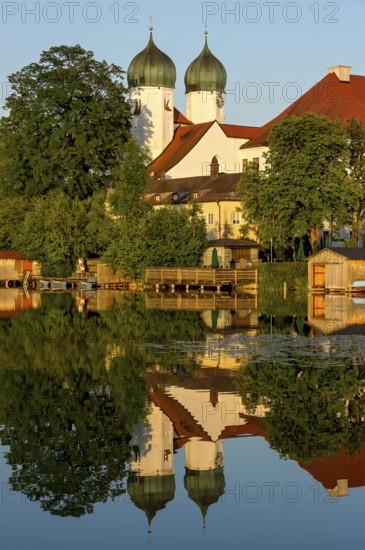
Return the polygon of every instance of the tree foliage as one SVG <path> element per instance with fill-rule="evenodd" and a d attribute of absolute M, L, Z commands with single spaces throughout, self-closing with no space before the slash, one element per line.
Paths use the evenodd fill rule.
<path fill-rule="evenodd" d="M 195 205 L 180 209 L 168 205 L 154 210 L 142 197 L 150 182 L 148 176 L 147 168 L 149 160 L 144 153 L 132 140 L 128 145 L 126 153 L 121 160 L 116 174 L 115 189 L 109 199 L 109 214 L 115 222 L 111 242 L 102 258 L 115 267 L 124 269 L 126 275 L 143 279 L 146 267 L 196 267 L 201 260 L 206 243 L 206 226 L 199 207 Z"/>
<path fill-rule="evenodd" d="M 29 499 L 39 501 L 43 510 L 55 515 L 76 517 L 92 512 L 95 504 L 125 493 L 126 464 L 130 453 L 129 442 L 131 434 L 146 412 L 147 390 L 142 377 L 145 365 L 137 353 L 126 357 L 122 350 L 119 357 L 114 357 L 109 369 L 106 368 L 109 349 L 116 342 L 101 317 L 78 313 L 71 295 L 43 296 L 41 309 L 26 312 L 22 317 L 1 322 L 0 341 L 2 352 L 0 360 L 0 435 L 2 444 L 9 447 L 6 457 L 13 470 L 9 481 L 15 491 L 22 491 Z"/>
<path fill-rule="evenodd" d="M 158 364 L 160 369 L 171 370 L 180 362 L 189 370 L 196 368 L 196 352 L 183 355 L 177 348 L 176 341 L 204 341 L 206 330 L 199 311 L 155 311 L 146 309 L 145 296 L 119 296 L 120 302 L 116 307 L 98 314 L 78 311 L 72 294 L 43 294 L 39 309 L 29 310 L 19 317 L 0 319 L 0 442 L 7 447 L 6 459 L 12 470 L 9 481 L 14 491 L 20 491 L 31 500 L 39 502 L 42 509 L 54 515 L 79 517 L 92 512 L 96 504 L 125 493 L 127 465 L 130 455 L 130 436 L 148 411 L 148 394 L 144 374 L 149 366 Z M 161 345 L 170 351 L 161 355 Z"/>
<path fill-rule="evenodd" d="M 148 243 L 146 258 L 146 266 L 157 267 L 197 267 L 201 260 L 206 244 L 206 227 L 200 207 L 196 203 L 185 208 L 179 209 L 169 206 L 158 209 L 151 212 L 146 221 L 145 232 Z"/>
<path fill-rule="evenodd" d="M 239 183 L 238 193 L 242 201 L 244 213 L 251 227 L 255 229 L 261 241 L 267 246 L 273 238 L 275 246 L 285 248 L 291 239 L 309 234 L 313 246 L 325 221 L 329 222 L 332 229 L 342 227 L 350 220 L 352 211 L 358 200 L 358 188 L 348 176 L 348 147 L 346 131 L 339 120 L 331 120 L 324 116 L 319 116 L 312 113 L 306 113 L 299 117 L 295 116 L 283 118 L 271 131 L 269 137 L 269 149 L 265 158 L 265 167 L 260 172 L 252 165 Z"/>
<path fill-rule="evenodd" d="M 347 126 L 346 131 L 349 149 L 349 160 L 348 173 L 352 183 L 357 187 L 357 201 L 352 212 L 352 237 L 353 245 L 357 247 L 358 237 L 363 233 L 365 226 L 365 130 L 360 121 L 352 118 Z"/>
<path fill-rule="evenodd" d="M 265 417 L 268 427 L 270 445 L 283 456 L 306 461 L 327 456 L 337 456 L 344 447 L 352 453 L 356 452 L 365 441 L 365 425 L 361 418 L 365 408 L 365 402 L 362 392 L 362 382 L 363 370 L 354 365 L 331 366 L 331 357 L 327 361 L 318 359 L 316 367 L 300 353 L 297 357 L 295 353 L 286 357 L 285 362 L 268 361 L 257 361 L 254 356 L 250 364 L 242 369 L 238 383 L 238 389 L 248 410 L 253 412 L 257 406 L 264 406 L 268 411 Z M 357 412 L 356 418 L 352 413 L 356 408 Z"/>
<path fill-rule="evenodd" d="M 92 52 L 82 49 L 79 45 L 71 47 L 67 46 L 53 47 L 41 54 L 39 63 L 32 63 L 9 77 L 11 91 L 5 102 L 10 114 L 0 120 L 0 164 L 2 168 L 0 176 L 0 189 L 8 195 L 25 195 L 29 197 L 42 195 L 59 187 L 72 197 L 85 198 L 105 185 L 105 177 L 112 172 L 130 135 L 130 108 L 125 98 L 126 90 L 122 81 L 124 73 L 120 67 L 95 60 Z"/>
<path fill-rule="evenodd" d="M 21 252 L 27 257 L 41 261 L 43 274 L 47 276 L 69 276 L 74 269 L 78 258 L 98 254 L 104 250 L 108 243 L 109 230 L 112 223 L 105 211 L 105 190 L 94 194 L 91 198 L 83 200 L 72 198 L 61 190 L 55 190 L 42 197 L 37 197 L 26 203 L 17 198 L 5 199 L 2 203 L 0 211 L 9 203 L 16 207 L 18 202 L 23 207 L 22 211 L 23 219 L 18 214 L 17 225 L 11 229 L 11 239 L 2 239 L 4 248 L 12 248 Z M 14 212 L 11 217 L 15 216 Z"/>

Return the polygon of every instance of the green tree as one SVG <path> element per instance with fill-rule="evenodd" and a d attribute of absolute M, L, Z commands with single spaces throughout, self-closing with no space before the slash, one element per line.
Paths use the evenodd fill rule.
<path fill-rule="evenodd" d="M 85 198 L 105 185 L 105 180 L 113 171 L 124 149 L 124 143 L 130 138 L 130 108 L 125 98 L 126 90 L 123 83 L 124 71 L 118 66 L 95 60 L 92 52 L 83 49 L 79 45 L 53 47 L 41 54 L 39 63 L 32 63 L 9 77 L 11 92 L 4 102 L 10 114 L 0 120 L 0 190 L 8 195 L 25 195 L 29 197 L 44 194 L 59 187 L 72 197 Z"/>
<path fill-rule="evenodd" d="M 206 225 L 199 205 L 194 204 L 182 209 L 178 209 L 172 206 L 168 206 L 153 210 L 146 220 L 145 231 L 146 238 L 148 242 L 148 247 L 146 257 L 146 266 L 161 267 L 196 267 L 200 264 L 204 250 L 206 246 Z"/>
<path fill-rule="evenodd" d="M 238 188 L 238 194 L 242 201 L 243 210 L 250 226 L 256 231 L 264 245 L 268 246 L 272 237 L 275 246 L 285 248 L 293 237 L 301 237 L 308 234 L 312 247 L 318 240 L 320 231 L 325 221 L 328 221 L 332 229 L 344 226 L 351 218 L 351 212 L 358 200 L 358 188 L 347 175 L 348 159 L 347 136 L 341 121 L 310 113 L 306 113 L 299 117 L 295 116 L 283 118 L 271 131 L 269 137 L 269 149 L 266 155 L 264 169 L 260 172 L 251 167 L 243 177 Z"/>
<path fill-rule="evenodd" d="M 30 208 L 29 201 L 22 197 L 0 197 L 0 249 L 7 250 L 12 250 L 16 249 L 15 242 L 18 234 L 21 229 L 24 220 Z"/>
<path fill-rule="evenodd" d="M 109 217 L 113 222 L 113 228 L 110 234 L 110 241 L 102 259 L 115 268 L 123 268 L 127 276 L 143 278 L 146 253 L 148 244 L 145 239 L 145 223 L 146 217 L 152 208 L 144 199 L 143 195 L 150 181 L 147 170 L 149 159 L 139 146 L 132 139 L 127 143 L 125 153 L 119 160 L 113 181 L 113 188 L 109 195 L 106 206 Z"/>
<path fill-rule="evenodd" d="M 349 177 L 358 190 L 357 197 L 357 201 L 352 212 L 352 236 L 353 246 L 357 246 L 359 236 L 362 235 L 365 225 L 365 129 L 358 120 L 351 118 L 346 130 L 348 140 L 349 156 L 349 162 L 348 171 Z"/>
<path fill-rule="evenodd" d="M 87 234 L 89 219 L 90 199 L 85 200 L 73 199 L 61 190 L 56 190 L 44 196 L 33 199 L 31 206 L 13 239 L 14 247 L 28 257 L 41 261 L 43 274 L 49 276 L 66 276 L 70 275 L 79 257 L 87 257 L 88 253 L 87 246 Z"/>
<path fill-rule="evenodd" d="M 105 209 L 106 191 L 102 190 L 85 200 L 71 197 L 61 190 L 55 190 L 42 197 L 35 197 L 27 201 L 19 197 L 5 198 L 0 201 L 0 221 L 4 216 L 4 223 L 0 229 L 0 242 L 4 243 L 2 248 L 19 250 L 27 257 L 42 261 L 42 273 L 47 276 L 69 276 L 74 269 L 78 258 L 102 254 L 109 244 L 111 235 L 115 225 Z"/>
<path fill-rule="evenodd" d="M 113 181 L 113 191 L 108 200 L 108 209 L 110 217 L 114 220 L 115 226 L 111 236 L 110 243 L 102 258 L 114 267 L 123 269 L 127 276 L 143 279 L 146 267 L 153 266 L 194 267 L 198 265 L 202 257 L 206 243 L 206 226 L 198 205 L 194 205 L 181 209 L 170 206 L 154 209 L 147 203 L 143 196 L 150 182 L 148 175 L 148 158 L 135 142 L 131 141 L 127 144 L 127 150 L 121 159 Z"/>

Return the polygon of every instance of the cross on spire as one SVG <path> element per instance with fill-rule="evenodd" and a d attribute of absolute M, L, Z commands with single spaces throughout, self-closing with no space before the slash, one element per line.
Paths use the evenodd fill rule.
<path fill-rule="evenodd" d="M 152 31 L 153 29 L 153 20 L 154 20 L 152 16 L 149 17 L 150 25 L 149 30 Z"/>

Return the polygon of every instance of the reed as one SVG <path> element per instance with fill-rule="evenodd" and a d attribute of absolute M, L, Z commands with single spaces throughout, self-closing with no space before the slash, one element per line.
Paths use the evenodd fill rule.
<path fill-rule="evenodd" d="M 258 266 L 258 288 L 259 292 L 277 291 L 278 290 L 283 291 L 285 283 L 288 291 L 296 291 L 300 293 L 307 293 L 308 284 L 307 267 L 307 262 L 289 262 L 277 263 L 273 263 L 263 263 Z"/>

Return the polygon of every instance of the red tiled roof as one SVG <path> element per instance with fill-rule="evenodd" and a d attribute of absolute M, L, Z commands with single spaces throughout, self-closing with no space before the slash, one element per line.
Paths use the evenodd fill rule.
<path fill-rule="evenodd" d="M 187 127 L 181 126 L 176 129 L 173 139 L 160 155 L 154 160 L 151 166 L 151 170 L 156 176 L 162 172 L 166 172 L 180 162 L 194 147 L 211 127 L 216 122 L 214 121 L 192 125 Z"/>
<path fill-rule="evenodd" d="M 202 427 L 198 424 L 189 411 L 182 406 L 178 401 L 165 393 L 157 390 L 153 390 L 150 395 L 151 398 L 155 405 L 161 409 L 169 418 L 173 424 L 176 432 L 179 437 L 189 438 L 192 437 L 198 437 L 204 440 L 209 440 L 209 437 Z"/>
<path fill-rule="evenodd" d="M 365 76 L 351 75 L 350 82 L 341 82 L 334 73 L 329 73 L 317 84 L 275 118 L 262 127 L 259 131 L 258 135 L 250 142 L 241 146 L 241 149 L 256 147 L 266 145 L 270 129 L 276 124 L 285 116 L 300 116 L 306 112 L 310 112 L 320 115 L 325 115 L 331 119 L 340 118 L 342 122 L 346 123 L 349 119 L 353 117 L 360 120 L 365 124 Z"/>
<path fill-rule="evenodd" d="M 193 123 L 188 119 L 175 107 L 174 108 L 174 122 L 175 124 L 192 125 Z"/>
<path fill-rule="evenodd" d="M 0 259 L 6 259 L 25 260 L 26 258 L 24 256 L 17 252 L 13 251 L 1 251 L 0 249 Z"/>
<path fill-rule="evenodd" d="M 238 425 L 232 426 L 226 426 L 220 435 L 219 439 L 228 439 L 244 435 L 251 435 L 260 436 L 267 440 L 267 426 L 265 421 L 258 419 L 253 420 L 252 418 L 247 417 L 245 424 Z"/>
<path fill-rule="evenodd" d="M 243 126 L 227 124 L 220 124 L 220 125 L 226 136 L 231 138 L 254 139 L 258 134 L 261 129 L 257 127 Z"/>
<path fill-rule="evenodd" d="M 360 487 L 365 486 L 365 445 L 361 447 L 358 454 L 351 456 L 344 449 L 337 457 L 328 457 L 317 459 L 309 463 L 298 461 L 299 465 L 308 472 L 327 489 L 331 489 L 335 487 L 338 479 L 347 479 L 349 488 L 354 487 Z"/>

